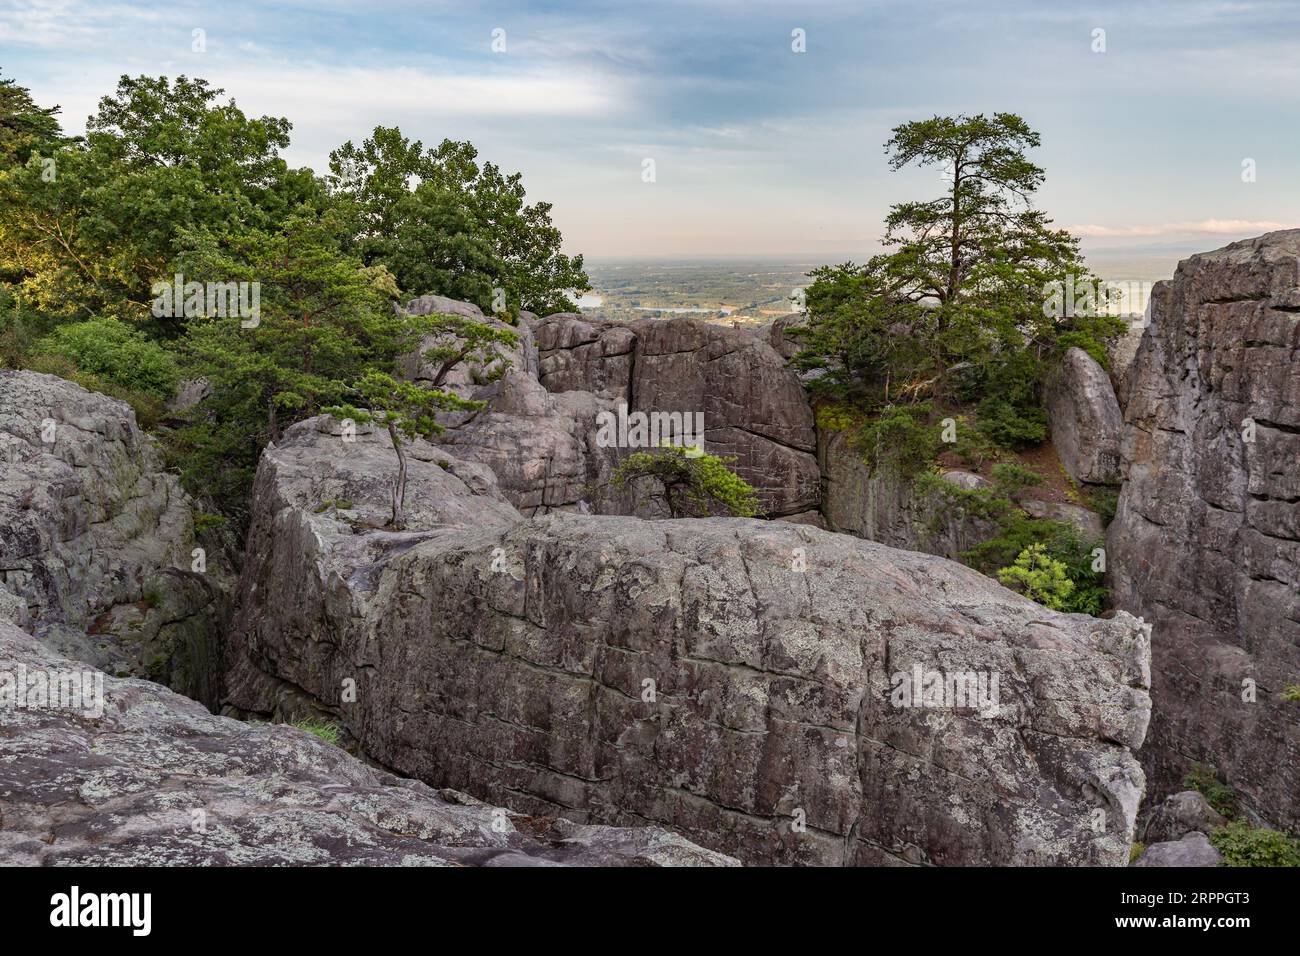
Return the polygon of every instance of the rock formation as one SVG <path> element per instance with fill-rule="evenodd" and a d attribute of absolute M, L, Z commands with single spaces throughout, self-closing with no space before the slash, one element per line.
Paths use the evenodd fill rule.
<path fill-rule="evenodd" d="M 1183 261 L 1172 280 L 1155 285 L 1150 320 L 1133 369 L 1123 444 L 1125 482 L 1108 538 L 1113 602 L 1154 624 L 1153 673 L 1154 720 L 1143 758 L 1157 796 L 1174 791 L 1193 760 L 1212 765 L 1241 796 L 1246 811 L 1278 827 L 1300 829 L 1300 705 L 1282 698 L 1286 687 L 1300 684 L 1300 348 L 1300 229 L 1273 233 Z"/>
<path fill-rule="evenodd" d="M 263 457 L 230 651 L 229 702 L 233 712 L 293 718 L 305 712 L 330 714 L 369 756 L 393 770 L 530 813 L 561 814 L 582 823 L 666 825 L 696 842 L 755 863 L 1125 864 L 1144 781 L 1129 750 L 1141 744 L 1148 718 L 1146 629 L 1125 614 L 1108 621 L 1049 612 L 960 565 L 798 525 L 737 519 L 662 521 L 564 513 L 526 520 L 504 499 L 488 469 L 418 442 L 412 453 L 408 531 L 378 530 L 386 509 L 385 442 L 363 430 L 344 453 L 327 419 L 295 424 Z M 895 706 L 914 673 L 933 689 L 930 673 L 997 677 L 993 700 L 930 698 L 931 706 Z"/>
<path fill-rule="evenodd" d="M 683 319 L 638 321 L 628 324 L 586 321 L 570 313 L 540 319 L 533 326 L 539 354 L 539 381 L 550 393 L 585 391 L 639 413 L 702 413 L 706 452 L 735 459 L 734 470 L 754 487 L 768 517 L 806 515 L 817 510 L 821 493 L 812 412 L 798 380 L 785 366 L 782 356 L 750 332 Z"/>
<path fill-rule="evenodd" d="M 1051 426 L 1052 441 L 1065 469 L 1077 481 L 1095 484 L 1113 484 L 1118 481 L 1120 468 L 1120 446 L 1123 420 L 1113 386 L 1105 370 L 1082 349 L 1075 347 L 1067 350 L 1058 368 L 1054 370 L 1045 387 L 1046 404 Z"/>
<path fill-rule="evenodd" d="M 823 510 L 828 528 L 889 545 L 953 558 L 996 533 L 996 526 L 986 519 L 952 514 L 940 498 L 922 493 L 912 481 L 882 470 L 872 471 L 864 461 L 861 452 L 853 446 L 851 432 L 818 429 L 818 458 L 824 482 Z M 942 476 L 958 487 L 969 490 L 987 484 L 980 476 L 950 469 Z"/>
<path fill-rule="evenodd" d="M 219 653 L 215 642 L 224 610 L 223 570 L 215 559 L 196 573 L 191 503 L 173 475 L 163 471 L 159 456 L 127 404 L 53 376 L 25 371 L 0 371 L 0 617 L 24 628 L 70 656 L 118 674 L 151 677 L 214 706 L 219 696 Z"/>
<path fill-rule="evenodd" d="M 370 767 L 311 734 L 286 726 L 245 723 L 213 715 L 196 703 L 149 681 L 101 676 L 103 695 L 89 694 L 76 709 L 63 709 L 31 696 L 30 676 L 84 674 L 87 666 L 59 656 L 13 626 L 0 622 L 0 864 L 13 865 L 209 866 L 214 865 L 734 865 L 735 861 L 658 828 L 616 829 L 508 813 L 453 791 L 439 791 Z M 24 706 L 13 706 L 12 679 L 23 677 Z"/>

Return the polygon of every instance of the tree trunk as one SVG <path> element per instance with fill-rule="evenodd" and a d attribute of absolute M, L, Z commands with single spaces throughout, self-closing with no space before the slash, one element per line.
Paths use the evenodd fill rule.
<path fill-rule="evenodd" d="M 407 462 L 400 437 L 394 425 L 388 424 L 388 432 L 397 456 L 399 464 L 398 473 L 393 487 L 392 500 L 392 525 L 395 530 L 402 530 L 404 523 L 404 501 L 407 476 Z"/>

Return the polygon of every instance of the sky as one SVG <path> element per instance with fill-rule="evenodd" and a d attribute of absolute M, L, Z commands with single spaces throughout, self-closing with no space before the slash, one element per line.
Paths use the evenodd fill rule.
<path fill-rule="evenodd" d="M 935 115 L 1019 112 L 1043 138 L 1033 157 L 1048 173 L 1036 205 L 1081 237 L 1089 256 L 1137 262 L 1195 251 L 1300 222 L 1300 0 L 1103 2 L 1045 0 L 789 2 L 754 0 L 466 3 L 327 0 L 276 3 L 92 0 L 0 0 L 0 73 L 30 88 L 38 103 L 60 105 L 66 130 L 77 133 L 120 74 L 201 76 L 225 89 L 247 114 L 286 116 L 295 126 L 287 160 L 324 172 L 330 149 L 383 123 L 431 146 L 446 137 L 474 142 L 482 157 L 523 175 L 530 199 L 550 201 L 567 250 L 595 260 L 623 257 L 864 257 L 874 252 L 890 204 L 936 196 L 944 186 L 936 169 L 889 171 L 883 147 L 894 125 Z"/>

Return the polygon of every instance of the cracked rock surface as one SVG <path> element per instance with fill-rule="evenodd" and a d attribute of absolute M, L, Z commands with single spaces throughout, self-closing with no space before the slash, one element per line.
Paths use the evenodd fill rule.
<path fill-rule="evenodd" d="M 215 706 L 219 693 L 219 656 L 213 653 L 224 602 L 223 579 L 215 560 L 205 575 L 192 572 L 192 505 L 175 476 L 162 470 L 161 457 L 127 404 L 54 376 L 27 371 L 0 371 L 0 617 L 28 630 L 65 654 L 117 674 L 152 677 Z"/>
<path fill-rule="evenodd" d="M 792 523 L 717 518 L 664 521 L 558 512 L 529 520 L 505 500 L 490 469 L 423 445 L 412 455 L 409 528 L 399 535 L 372 526 L 387 509 L 387 451 L 381 437 L 363 431 L 343 454 L 324 419 L 297 424 L 262 459 L 255 487 L 254 515 L 229 651 L 228 702 L 233 711 L 292 719 L 304 710 L 331 715 L 370 758 L 395 771 L 529 813 L 564 816 L 581 824 L 660 825 L 752 864 L 1125 864 L 1144 778 L 1131 751 L 1142 743 L 1148 719 L 1148 629 L 1124 613 L 1109 621 L 1051 612 L 954 563 Z M 998 676 L 995 705 L 894 706 L 894 676 L 915 670 Z M 350 509 L 321 504 L 345 498 Z"/>
<path fill-rule="evenodd" d="M 105 677 L 102 713 L 34 707 L 0 708 L 0 865 L 409 865 L 413 866 L 688 865 L 735 865 L 735 861 L 653 826 L 624 830 L 505 812 L 453 791 L 439 791 L 371 767 L 309 733 L 288 726 L 245 723 L 213 715 L 197 703 L 149 681 Z M 85 665 L 60 657 L 14 626 L 0 622 L 0 674 L 85 670 Z"/>
<path fill-rule="evenodd" d="M 1175 792 L 1193 760 L 1212 765 L 1240 795 L 1246 811 L 1278 827 L 1300 828 L 1300 707 L 1281 698 L 1286 687 L 1300 683 L 1300 230 L 1287 230 L 1241 242 L 1183 261 L 1172 280 L 1153 287 L 1150 321 L 1131 372 L 1123 445 L 1126 479 L 1108 538 L 1112 593 L 1115 604 L 1154 623 L 1152 696 L 1157 700 L 1151 733 L 1142 755 L 1156 798 Z"/>

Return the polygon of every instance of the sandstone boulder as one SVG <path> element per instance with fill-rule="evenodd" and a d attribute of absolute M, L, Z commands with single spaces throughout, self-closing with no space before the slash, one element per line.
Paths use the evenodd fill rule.
<path fill-rule="evenodd" d="M 1176 791 L 1192 760 L 1211 765 L 1240 794 L 1244 808 L 1278 828 L 1300 829 L 1300 708 L 1280 698 L 1286 687 L 1300 682 L 1300 368 L 1300 230 L 1288 230 L 1241 242 L 1181 262 L 1172 281 L 1157 284 L 1151 297 L 1152 314 L 1135 363 L 1123 443 L 1126 479 L 1108 537 L 1113 602 L 1154 623 L 1154 727 L 1143 756 L 1158 797 Z"/>
<path fill-rule="evenodd" d="M 284 717 L 284 703 L 306 701 L 341 724 L 369 757 L 392 770 L 530 813 L 561 815 L 584 824 L 661 824 L 703 845 L 756 863 L 1124 864 L 1144 781 L 1129 750 L 1141 744 L 1147 719 L 1147 629 L 1126 614 L 1107 621 L 1047 611 L 960 565 L 790 523 L 726 519 L 656 521 L 562 513 L 522 521 L 491 483 L 454 482 L 454 465 L 414 464 L 422 515 L 403 536 L 360 527 L 336 509 L 315 507 L 321 489 L 345 485 L 355 513 L 382 511 L 385 499 L 360 500 L 383 490 L 353 477 L 361 469 L 310 421 L 289 429 L 286 444 L 264 453 L 233 639 L 228 703 L 242 712 Z M 979 700 L 944 698 L 943 675 L 996 676 L 998 691 Z M 936 697 L 898 698 L 913 671 L 939 673 Z"/>
<path fill-rule="evenodd" d="M 376 770 L 306 732 L 282 725 L 248 724 L 210 714 L 197 703 L 148 681 L 100 676 L 102 692 L 97 708 L 62 709 L 32 698 L 22 708 L 0 702 L 0 865 L 202 866 L 225 865 L 734 865 L 735 861 L 654 827 L 621 830 L 509 813 L 452 791 L 441 791 Z M 0 674 L 83 674 L 86 666 L 58 656 L 18 629 L 0 622 Z"/>
<path fill-rule="evenodd" d="M 1077 481 L 1098 484 L 1116 484 L 1120 475 L 1120 444 L 1123 427 L 1123 419 L 1113 387 L 1104 369 L 1082 349 L 1076 347 L 1067 350 L 1058 369 L 1049 377 L 1045 392 L 1053 443 L 1066 470 Z"/>
<path fill-rule="evenodd" d="M 534 377 L 538 374 L 537 350 L 530 325 L 524 321 L 511 325 L 493 316 L 486 316 L 477 305 L 436 295 L 425 295 L 410 300 L 402 311 L 410 315 L 446 314 L 465 317 L 496 328 L 513 331 L 520 339 L 514 348 L 500 348 L 499 353 L 508 359 L 508 363 L 496 360 L 483 363 L 465 362 L 452 369 L 442 380 L 442 386 L 469 398 L 475 389 L 499 376 L 507 368 L 516 369 Z M 403 360 L 401 371 L 412 381 L 434 381 L 439 371 L 423 354 L 428 349 L 449 344 L 455 337 L 434 335 L 425 337 L 416 353 Z"/>

